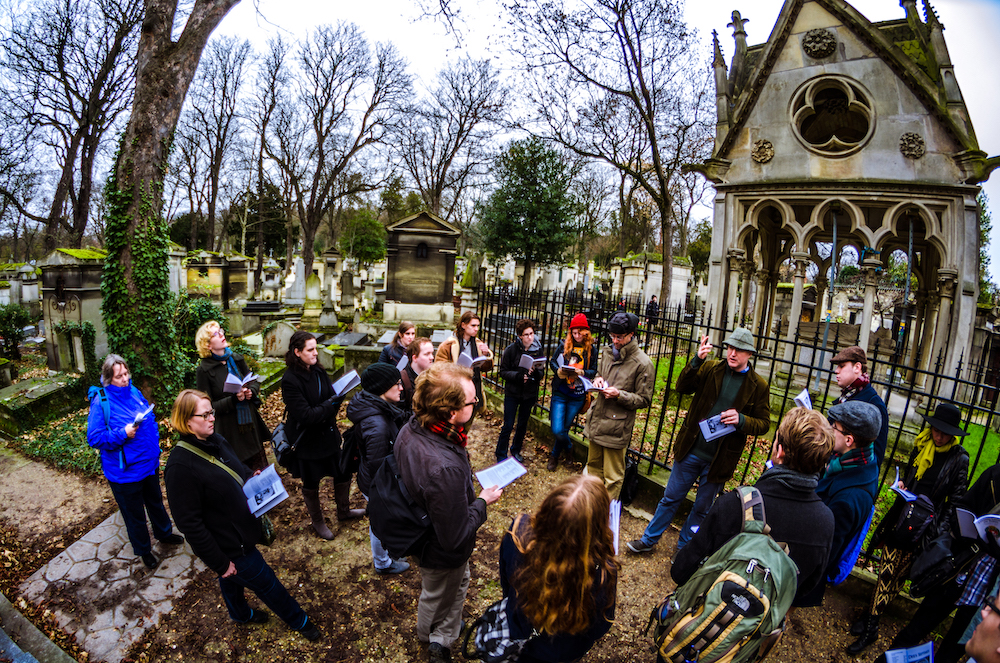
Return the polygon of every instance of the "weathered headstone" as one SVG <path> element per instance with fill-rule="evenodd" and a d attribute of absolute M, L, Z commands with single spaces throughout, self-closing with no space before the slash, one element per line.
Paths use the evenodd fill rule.
<path fill-rule="evenodd" d="M 293 280 L 288 289 L 284 300 L 287 305 L 294 306 L 301 306 L 305 303 L 306 295 L 306 279 L 304 269 L 304 264 L 301 258 L 297 257 L 294 262 L 293 273 Z"/>
<path fill-rule="evenodd" d="M 265 356 L 272 357 L 283 357 L 286 353 L 288 349 L 290 339 L 296 330 L 291 324 L 281 321 L 265 334 L 263 348 Z"/>

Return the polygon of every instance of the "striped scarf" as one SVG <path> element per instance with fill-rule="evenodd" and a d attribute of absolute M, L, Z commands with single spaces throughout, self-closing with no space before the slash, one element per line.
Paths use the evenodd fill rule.
<path fill-rule="evenodd" d="M 446 439 L 447 441 L 462 447 L 466 447 L 468 439 L 466 429 L 461 425 L 455 425 L 448 422 L 438 422 L 425 427 L 430 431 Z"/>

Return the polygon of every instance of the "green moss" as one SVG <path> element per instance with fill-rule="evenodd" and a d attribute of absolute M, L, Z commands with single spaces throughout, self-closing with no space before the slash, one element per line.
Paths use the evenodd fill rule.
<path fill-rule="evenodd" d="M 10 288 L 10 282 L 5 280 L 0 280 L 0 288 Z"/>
<path fill-rule="evenodd" d="M 0 272 L 7 271 L 15 271 L 22 267 L 27 263 L 6 263 L 0 264 Z"/>
<path fill-rule="evenodd" d="M 104 260 L 108 254 L 104 250 L 98 249 L 85 249 L 63 248 L 58 248 L 57 250 L 70 256 L 82 260 Z"/>

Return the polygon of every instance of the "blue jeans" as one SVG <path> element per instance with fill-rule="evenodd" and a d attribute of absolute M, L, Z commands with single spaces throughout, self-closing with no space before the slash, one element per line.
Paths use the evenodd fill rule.
<path fill-rule="evenodd" d="M 172 524 L 163 504 L 159 481 L 158 469 L 153 474 L 136 482 L 122 483 L 108 482 L 114 497 L 121 511 L 128 535 L 135 555 L 140 556 L 151 552 L 151 542 L 146 522 L 147 512 L 155 537 L 160 540 L 167 538 L 172 534 Z"/>
<path fill-rule="evenodd" d="M 512 429 L 514 432 L 514 439 L 509 451 L 511 455 L 520 453 L 526 431 L 529 418 L 536 399 L 524 400 L 506 394 L 504 400 L 504 422 L 498 440 L 496 448 L 496 457 L 498 462 L 506 459 L 508 455 L 508 444 Z"/>
<path fill-rule="evenodd" d="M 373 558 L 373 564 L 376 569 L 380 570 L 390 567 L 393 561 L 391 557 L 382 545 L 380 539 L 375 535 L 370 526 L 369 527 L 370 546 Z M 369 500 L 368 495 L 362 494 L 367 503 Z"/>
<path fill-rule="evenodd" d="M 574 399 L 568 398 L 557 391 L 553 391 L 550 404 L 550 419 L 552 432 L 555 440 L 552 449 L 552 455 L 556 457 L 564 451 L 569 452 L 572 448 L 572 441 L 568 434 L 572 424 L 584 405 L 584 398 Z"/>
<path fill-rule="evenodd" d="M 724 483 L 707 483 L 707 477 L 711 463 L 698 458 L 691 452 L 679 462 L 675 462 L 663 495 L 657 506 L 654 516 L 641 537 L 642 544 L 652 546 L 657 543 L 671 522 L 681 502 L 697 479 L 699 484 L 694 505 L 681 531 L 678 541 L 677 551 L 686 545 L 707 514 Z"/>
<path fill-rule="evenodd" d="M 254 549 L 249 554 L 231 560 L 238 570 L 236 574 L 227 578 L 218 577 L 222 594 L 231 618 L 236 622 L 244 623 L 250 620 L 253 612 L 245 598 L 244 589 L 250 589 L 268 607 L 291 628 L 297 631 L 302 629 L 308 620 L 306 614 L 277 578 L 258 550 Z"/>

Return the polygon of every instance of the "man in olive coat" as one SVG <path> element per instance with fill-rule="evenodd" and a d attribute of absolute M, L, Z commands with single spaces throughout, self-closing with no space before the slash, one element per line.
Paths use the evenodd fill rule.
<path fill-rule="evenodd" d="M 769 387 L 767 381 L 755 373 L 749 362 L 756 350 L 752 334 L 744 328 L 737 328 L 722 342 L 727 352 L 724 360 L 705 360 L 713 347 L 708 336 L 702 337 L 697 356 L 686 365 L 678 378 L 675 389 L 682 394 L 694 394 L 687 416 L 675 442 L 674 465 L 653 518 L 640 539 L 628 542 L 627 547 L 634 553 L 644 553 L 652 550 L 672 520 L 676 510 L 695 482 L 699 483 L 693 508 L 680 534 L 677 546 L 678 551 L 687 543 L 708 512 L 722 487 L 733 476 L 749 436 L 759 436 L 767 433 L 770 425 Z M 716 438 L 715 429 L 723 433 Z"/>

